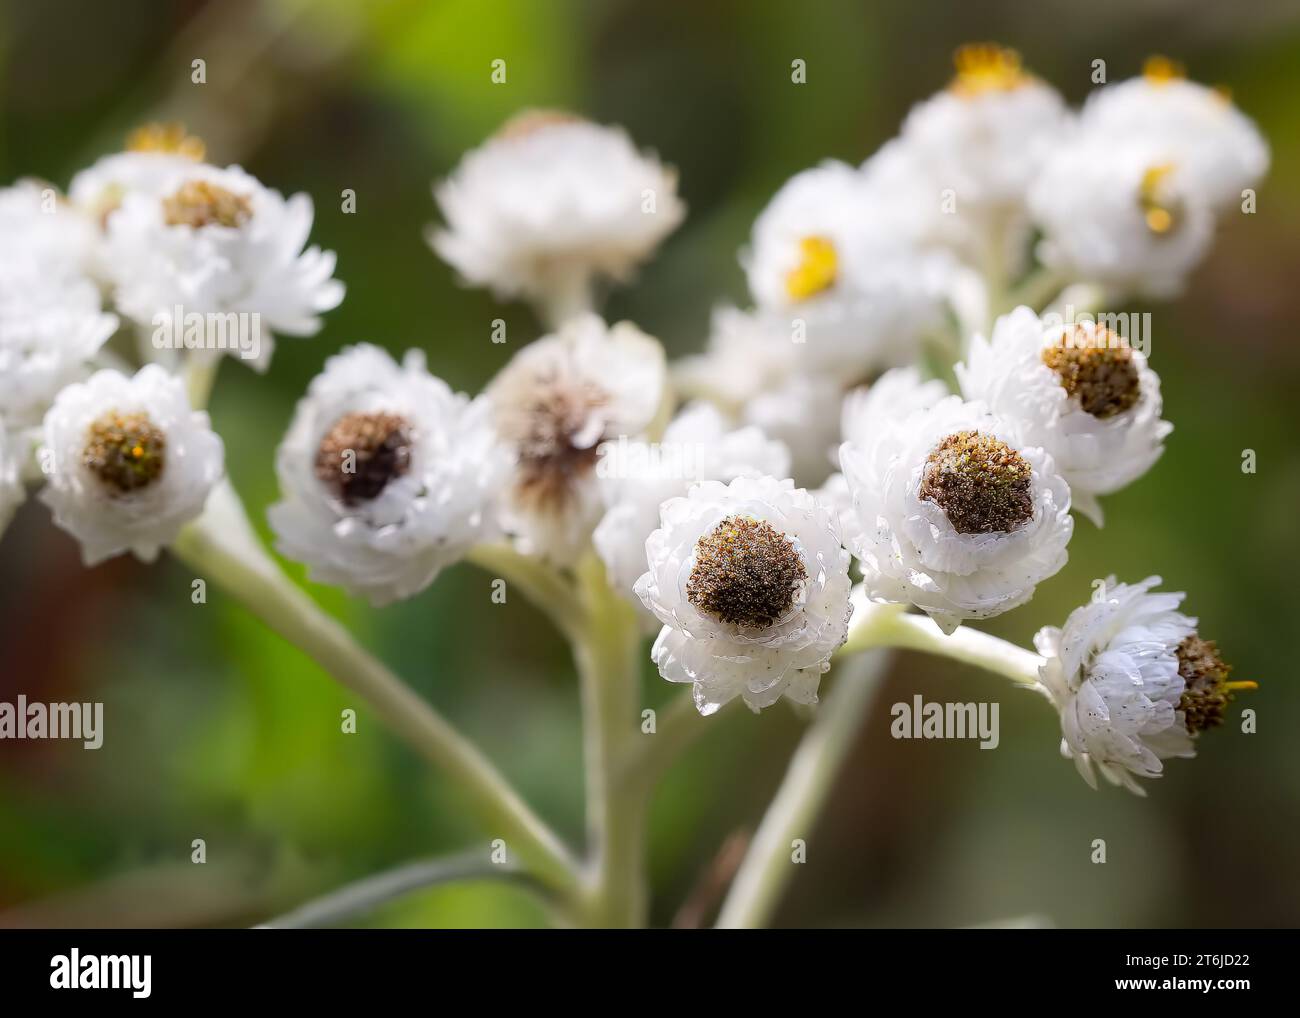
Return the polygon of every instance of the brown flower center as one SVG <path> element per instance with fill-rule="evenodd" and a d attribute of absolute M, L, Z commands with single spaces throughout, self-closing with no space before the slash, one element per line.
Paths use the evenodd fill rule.
<path fill-rule="evenodd" d="M 694 566 L 687 582 L 687 598 L 698 610 L 723 622 L 751 628 L 767 628 L 792 609 L 800 585 L 807 579 L 807 571 L 793 542 L 766 522 L 733 515 L 724 519 L 696 543 Z"/>
<path fill-rule="evenodd" d="M 1061 385 L 1070 397 L 1076 399 L 1084 411 L 1100 419 L 1108 419 L 1132 408 L 1141 396 L 1138 368 L 1127 340 L 1099 326 L 1091 336 L 1085 329 L 1076 329 L 1073 335 L 1065 332 L 1054 345 L 1046 346 L 1042 352 L 1043 363 L 1056 373 Z"/>
<path fill-rule="evenodd" d="M 390 482 L 405 475 L 409 471 L 412 441 L 410 426 L 403 417 L 383 412 L 353 412 L 339 419 L 321 441 L 315 460 L 315 476 L 346 505 L 351 506 L 378 497 Z"/>
<path fill-rule="evenodd" d="M 1202 640 L 1197 634 L 1192 634 L 1182 641 L 1177 650 L 1179 673 L 1186 685 L 1179 704 L 1188 731 L 1193 734 L 1221 724 L 1227 704 L 1231 701 L 1235 690 L 1258 688 L 1257 683 L 1250 681 L 1230 682 L 1229 677 L 1233 668 L 1221 659 L 1215 642 Z"/>
<path fill-rule="evenodd" d="M 164 221 L 169 225 L 183 225 L 198 228 L 214 224 L 232 228 L 242 227 L 253 216 L 250 198 L 237 194 L 204 180 L 189 180 L 176 193 L 163 199 Z"/>
<path fill-rule="evenodd" d="M 518 455 L 515 491 L 517 498 L 533 507 L 550 511 L 561 511 L 582 481 L 592 473 L 598 460 L 598 447 L 604 435 L 591 435 L 593 413 L 605 405 L 609 398 L 605 391 L 585 380 L 557 377 L 553 379 L 533 378 L 524 405 L 505 402 L 498 413 L 498 432 L 514 445 Z"/>
<path fill-rule="evenodd" d="M 927 457 L 918 496 L 940 506 L 956 532 L 970 534 L 1013 531 L 1032 518 L 1031 467 L 1021 455 L 1002 441 L 975 431 L 961 431 L 945 437 Z"/>
<path fill-rule="evenodd" d="M 111 410 L 90 424 L 82 457 L 83 465 L 99 478 L 113 495 L 126 495 L 146 488 L 159 478 L 165 468 L 166 436 L 144 412 L 123 413 Z"/>

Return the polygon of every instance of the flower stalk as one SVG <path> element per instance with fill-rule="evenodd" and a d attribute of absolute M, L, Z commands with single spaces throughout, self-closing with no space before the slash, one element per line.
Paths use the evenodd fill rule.
<path fill-rule="evenodd" d="M 584 716 L 584 751 L 588 833 L 591 856 L 581 904 L 584 919 L 592 925 L 607 927 L 637 927 L 646 924 L 647 894 L 645 871 L 645 824 L 650 790 L 624 765 L 634 752 L 641 655 L 640 631 L 634 610 L 608 585 L 601 560 L 589 554 L 578 566 L 585 624 L 573 647 L 579 676 Z"/>
<path fill-rule="evenodd" d="M 244 604 L 263 623 L 312 658 L 341 684 L 357 693 L 393 732 L 402 738 L 453 780 L 477 815 L 485 831 L 504 840 L 508 848 L 542 884 L 564 895 L 576 887 L 576 867 L 567 849 L 478 748 L 380 662 L 361 648 L 339 622 L 326 613 L 282 572 L 262 546 L 229 482 L 214 492 L 205 514 L 185 528 L 171 549 L 177 557 Z"/>
<path fill-rule="evenodd" d="M 720 911 L 716 927 L 729 929 L 767 926 L 793 873 L 792 846 L 796 840 L 807 842 L 835 779 L 870 708 L 886 668 L 889 655 L 878 650 L 845 667 L 796 750 L 779 789 L 761 823 Z"/>

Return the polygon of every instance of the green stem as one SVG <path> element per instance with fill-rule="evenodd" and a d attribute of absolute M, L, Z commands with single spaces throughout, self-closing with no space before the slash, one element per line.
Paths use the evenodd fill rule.
<path fill-rule="evenodd" d="M 1026 305 L 1037 311 L 1044 309 L 1061 291 L 1067 281 L 1065 276 L 1056 270 L 1045 267 L 1039 267 L 1031 273 L 1007 294 L 1002 307 L 995 309 L 995 315 L 1006 313 L 1022 305 Z"/>
<path fill-rule="evenodd" d="M 565 266 L 558 266 L 552 283 L 545 288 L 545 296 L 538 299 L 535 303 L 538 316 L 547 330 L 556 331 L 569 320 L 592 310 L 595 303 L 595 297 L 590 276 L 584 272 L 574 270 Z"/>
<path fill-rule="evenodd" d="M 637 780 L 651 785 L 690 744 L 705 732 L 714 721 L 717 715 L 707 717 L 700 715 L 690 689 L 674 696 L 667 706 L 657 712 L 654 735 L 642 735 L 642 748 L 625 762 L 629 772 L 629 780 Z M 730 713 L 728 703 L 718 713 Z"/>
<path fill-rule="evenodd" d="M 346 629 L 284 575 L 260 543 L 232 487 L 226 482 L 211 495 L 206 513 L 182 532 L 172 549 L 176 556 L 239 600 L 267 626 L 306 653 L 339 682 L 362 697 L 373 711 L 396 733 L 447 774 L 466 796 L 490 836 L 504 839 L 508 848 L 543 884 L 565 895 L 575 890 L 575 865 L 563 844 L 481 752 L 385 666 L 357 645 Z"/>
<path fill-rule="evenodd" d="M 492 544 L 475 546 L 467 556 L 468 560 L 494 577 L 506 580 L 508 588 L 514 586 L 555 625 L 572 645 L 586 628 L 586 609 L 574 587 L 557 572 L 539 559 L 520 554 L 507 544 Z"/>
<path fill-rule="evenodd" d="M 516 883 L 526 887 L 530 885 L 530 875 L 515 865 L 492 863 L 490 848 L 484 848 L 459 855 L 413 862 L 361 879 L 262 924 L 258 928 L 311 928 L 334 925 L 358 915 L 368 913 L 383 904 L 419 890 L 454 882 L 488 880 Z"/>
<path fill-rule="evenodd" d="M 185 360 L 183 374 L 191 407 L 195 409 L 202 409 L 207 406 L 224 355 L 208 350 L 195 350 L 188 353 Z"/>
<path fill-rule="evenodd" d="M 1039 688 L 1039 668 L 1043 659 L 1034 653 L 1002 639 L 964 625 L 951 634 L 944 634 L 935 623 L 926 616 L 907 613 L 903 605 L 867 603 L 855 592 L 855 607 L 852 625 L 846 642 L 836 656 L 845 656 L 869 649 L 887 647 L 920 651 L 973 665 L 1003 676 L 1026 687 Z"/>
<path fill-rule="evenodd" d="M 768 925 L 796 864 L 791 857 L 796 839 L 807 845 L 820 810 L 828 796 L 834 779 L 851 748 L 876 693 L 889 656 L 879 651 L 853 662 L 854 667 L 836 678 L 834 688 L 817 710 L 817 716 L 797 747 L 777 794 L 766 812 L 722 907 L 716 926 L 720 928 L 756 928 Z"/>
<path fill-rule="evenodd" d="M 609 587 L 601 561 L 591 554 L 578 566 L 585 624 L 574 645 L 583 702 L 587 821 L 592 856 L 584 891 L 583 920 L 593 926 L 627 928 L 645 925 L 648 897 L 645 878 L 645 832 L 650 788 L 637 781 L 624 764 L 630 755 L 637 730 L 641 637 L 635 610 Z"/>

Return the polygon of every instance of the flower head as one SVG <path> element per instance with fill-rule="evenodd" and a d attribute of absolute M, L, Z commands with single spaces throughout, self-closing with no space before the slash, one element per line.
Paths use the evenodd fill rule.
<path fill-rule="evenodd" d="M 1069 119 L 1064 102 L 1056 91 L 1023 69 L 1017 53 L 991 44 L 978 44 L 960 48 L 954 56 L 957 73 L 948 89 L 915 106 L 904 121 L 900 137 L 912 164 L 935 184 L 935 205 L 940 191 L 950 192 L 955 206 L 948 217 L 983 230 L 982 224 L 992 218 L 1014 217 L 1024 201 L 1028 188 Z"/>
<path fill-rule="evenodd" d="M 158 187 L 127 192 L 108 222 L 109 271 L 121 311 L 144 327 L 181 326 L 174 319 L 177 309 L 184 315 L 256 314 L 271 332 L 302 336 L 313 335 L 321 326 L 320 314 L 337 306 L 343 298 L 343 284 L 332 278 L 336 256 L 314 246 L 304 249 L 313 220 L 312 199 L 301 193 L 287 200 L 235 166 L 224 170 L 195 163 L 171 174 Z M 266 335 L 252 365 L 263 371 L 270 362 L 272 339 Z"/>
<path fill-rule="evenodd" d="M 598 125 L 577 117 L 552 111 L 527 111 L 514 118 L 480 147 L 466 155 L 451 176 L 433 191 L 447 226 L 429 230 L 429 243 L 469 284 L 489 287 L 497 296 L 549 300 L 585 293 L 595 279 L 626 280 L 682 220 L 685 209 L 677 194 L 676 173 L 648 153 L 639 152 L 623 129 Z"/>
<path fill-rule="evenodd" d="M 100 292 L 91 280 L 66 263 L 0 257 L 0 414 L 11 428 L 36 426 L 56 395 L 67 384 L 85 378 L 88 364 L 117 329 L 117 317 L 102 310 Z"/>
<path fill-rule="evenodd" d="M 604 509 L 597 474 L 600 444 L 610 440 L 640 438 L 658 417 L 665 404 L 665 362 L 661 345 L 628 322 L 609 327 L 593 313 L 570 319 L 558 332 L 525 346 L 492 382 L 487 391 L 496 431 L 516 462 L 501 498 L 502 523 L 523 551 L 564 564 L 573 563 L 587 545 Z"/>
<path fill-rule="evenodd" d="M 1013 422 L 954 396 L 901 418 L 881 419 L 869 434 L 852 437 L 841 449 L 842 468 L 854 501 L 850 544 L 862 564 L 866 593 L 874 600 L 915 604 L 926 612 L 948 633 L 964 620 L 994 616 L 1029 600 L 1036 585 L 1063 567 L 1072 530 L 1069 489 L 1047 452 L 1025 443 Z"/>
<path fill-rule="evenodd" d="M 739 476 L 787 475 L 790 457 L 782 443 L 769 439 L 753 425 L 730 431 L 721 413 L 711 405 L 696 402 L 682 410 L 669 424 L 659 442 L 610 442 L 601 447 L 597 473 L 606 510 L 592 537 L 615 590 L 634 600 L 633 587 L 645 569 L 645 541 L 658 526 L 660 505 L 668 499 L 685 494 L 694 481 L 711 480 L 727 482 Z"/>
<path fill-rule="evenodd" d="M 1141 134 L 1125 135 L 1080 125 L 1055 149 L 1029 193 L 1029 204 L 1034 219 L 1044 235 L 1037 252 L 1045 264 L 1078 279 L 1121 291 L 1161 297 L 1177 294 L 1208 248 L 1214 229 L 1214 213 L 1190 174 L 1189 165 L 1175 160 L 1167 143 L 1158 136 Z"/>
<path fill-rule="evenodd" d="M 88 276 L 95 240 L 94 226 L 50 189 L 29 181 L 0 190 L 0 416 L 11 429 L 36 427 L 61 387 L 86 376 L 88 363 L 116 330 L 118 318 L 103 311 L 99 289 Z"/>
<path fill-rule="evenodd" d="M 201 140 L 187 133 L 181 124 L 148 124 L 133 131 L 128 138 L 124 151 L 104 156 L 91 166 L 75 175 L 69 187 L 69 198 L 76 207 L 102 225 L 119 209 L 128 194 L 139 193 L 157 195 L 170 180 L 203 162 L 206 149 Z"/>
<path fill-rule="evenodd" d="M 1239 203 L 1244 188 L 1252 187 L 1267 173 L 1270 158 L 1267 144 L 1253 122 L 1239 111 L 1225 91 L 1187 80 L 1181 67 L 1163 57 L 1150 58 L 1141 76 L 1099 88 L 1087 99 L 1080 116 L 1081 128 L 1093 138 L 1119 140 L 1143 138 L 1160 147 L 1169 162 L 1183 168 L 1186 186 L 1200 203 L 1218 209 Z"/>
<path fill-rule="evenodd" d="M 185 523 L 198 516 L 224 469 L 223 444 L 211 429 L 207 414 L 191 410 L 182 382 L 157 365 L 147 365 L 131 378 L 112 370 L 99 371 L 83 383 L 69 385 L 58 396 L 45 416 L 43 462 L 49 479 L 39 498 L 51 508 L 56 523 L 79 540 L 87 566 L 129 550 L 145 561 L 153 561 L 160 547 L 171 542 Z"/>
<path fill-rule="evenodd" d="M 1045 627 L 1034 640 L 1045 661 L 1040 670 L 1041 682 L 1062 716 L 1062 755 L 1074 760 L 1081 775 L 1095 789 L 1095 770 L 1112 783 L 1145 795 L 1135 779 L 1160 777 L 1166 758 L 1195 756 L 1194 737 L 1222 720 L 1223 709 L 1238 689 L 1255 688 L 1254 682 L 1228 682 L 1230 668 L 1223 663 L 1213 642 L 1203 641 L 1196 632 L 1197 621 L 1177 611 L 1185 594 L 1154 592 L 1162 580 L 1153 576 L 1136 585 L 1119 584 L 1113 576 L 1099 582 L 1092 602 L 1072 611 L 1063 628 Z"/>
<path fill-rule="evenodd" d="M 85 275 L 94 263 L 97 234 L 92 220 L 58 194 L 52 186 L 39 181 L 28 179 L 0 189 L 0 263 L 15 262 L 38 265 L 47 272 L 55 270 L 64 274 Z"/>
<path fill-rule="evenodd" d="M 1072 491 L 1073 504 L 1100 525 L 1102 515 L 1097 496 L 1115 492 L 1147 472 L 1163 452 L 1163 441 L 1173 427 L 1160 417 L 1162 405 L 1159 379 L 1142 353 L 1105 326 L 1084 322 L 1064 327 L 1047 325 L 1031 309 L 1023 307 L 997 320 L 990 339 L 974 337 L 965 363 L 956 368 L 965 398 L 982 401 L 995 412 L 1018 420 L 1026 440 L 1047 450 Z"/>
<path fill-rule="evenodd" d="M 491 500 L 508 469 L 508 458 L 497 445 L 485 399 L 470 401 L 427 372 L 421 352 L 409 351 L 400 366 L 381 348 L 361 344 L 331 358 L 299 404 L 276 460 L 283 499 L 267 513 L 282 553 L 307 564 L 313 580 L 339 585 L 378 604 L 414 595 L 432 582 L 440 570 L 492 533 Z"/>
<path fill-rule="evenodd" d="M 833 416 L 823 411 L 843 398 L 844 382 L 814 367 L 789 320 L 776 313 L 750 312 L 723 306 L 714 312 L 711 332 L 705 352 L 680 359 L 673 364 L 675 387 L 684 395 L 713 402 L 735 425 L 753 425 L 768 437 L 781 442 L 791 453 L 790 472 L 798 484 L 819 484 L 828 474 L 838 434 Z M 767 471 L 784 476 L 786 472 Z"/>
<path fill-rule="evenodd" d="M 787 180 L 755 222 L 750 247 L 744 258 L 751 292 L 762 313 L 798 345 L 796 352 L 805 363 L 804 372 L 821 374 L 849 385 L 883 368 L 912 360 L 924 332 L 941 326 L 943 302 L 952 266 L 948 256 L 916 246 L 908 218 L 900 213 L 887 189 L 875 187 L 869 176 L 843 163 L 829 161 Z"/>
<path fill-rule="evenodd" d="M 710 480 L 694 485 L 686 496 L 669 500 L 661 508 L 661 525 L 646 542 L 649 568 L 636 584 L 637 595 L 664 625 L 651 653 L 664 679 L 693 684 L 694 700 L 701 714 L 709 714 L 739 695 L 754 712 L 785 697 L 797 703 L 815 703 L 820 677 L 829 667 L 830 654 L 845 641 L 849 616 L 849 555 L 842 547 L 834 511 L 788 480 L 742 477 L 725 484 Z"/>

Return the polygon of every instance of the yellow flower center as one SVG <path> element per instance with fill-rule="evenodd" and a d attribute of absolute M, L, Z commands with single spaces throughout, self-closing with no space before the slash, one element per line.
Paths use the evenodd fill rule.
<path fill-rule="evenodd" d="M 974 43 L 961 46 L 954 52 L 954 64 L 957 72 L 949 87 L 952 93 L 965 97 L 972 97 L 992 92 L 1012 91 L 1032 81 L 1032 76 L 1023 69 L 1020 54 L 1014 50 L 991 43 Z"/>
<path fill-rule="evenodd" d="M 168 225 L 184 225 L 199 228 L 210 225 L 219 225 L 230 228 L 242 227 L 253 215 L 251 201 L 247 196 L 237 194 L 204 180 L 192 180 L 185 182 L 177 192 L 163 200 L 164 219 Z"/>
<path fill-rule="evenodd" d="M 1161 55 L 1151 55 L 1144 63 L 1142 75 L 1146 81 L 1155 85 L 1161 85 L 1184 79 L 1186 75 L 1185 67 L 1180 63 Z"/>
<path fill-rule="evenodd" d="M 800 241 L 800 261 L 786 276 L 786 291 L 791 299 L 797 301 L 806 300 L 832 287 L 836 281 L 838 270 L 838 258 L 833 241 L 821 236 L 808 236 Z"/>
<path fill-rule="evenodd" d="M 126 151 L 163 153 L 180 155 L 198 162 L 204 159 L 206 152 L 206 146 L 200 138 L 187 134 L 184 125 L 178 122 L 164 123 L 149 123 L 134 130 L 127 136 Z"/>
<path fill-rule="evenodd" d="M 1084 411 L 1099 419 L 1107 419 L 1129 410 L 1141 397 L 1140 374 L 1127 339 L 1117 336 L 1104 327 L 1099 327 L 1091 334 L 1081 326 L 1077 326 L 1073 334 L 1066 332 L 1044 348 L 1041 355 L 1044 364 L 1056 374 L 1060 384 L 1071 398 L 1076 400 Z"/>
<path fill-rule="evenodd" d="M 82 463 L 103 482 L 112 497 L 127 495 L 153 484 L 162 473 L 166 462 L 166 436 L 145 413 L 110 411 L 95 420 L 89 427 L 82 455 Z"/>
<path fill-rule="evenodd" d="M 1172 231 L 1178 224 L 1178 209 L 1176 203 L 1169 201 L 1165 193 L 1168 179 L 1174 168 L 1173 163 L 1165 163 L 1150 167 L 1143 173 L 1139 193 L 1139 201 L 1147 227 L 1154 234 L 1163 235 Z"/>

